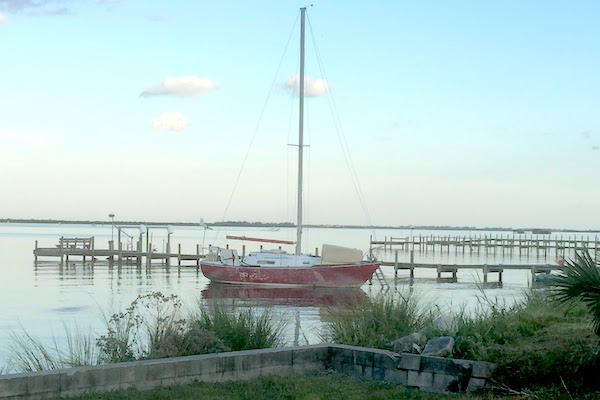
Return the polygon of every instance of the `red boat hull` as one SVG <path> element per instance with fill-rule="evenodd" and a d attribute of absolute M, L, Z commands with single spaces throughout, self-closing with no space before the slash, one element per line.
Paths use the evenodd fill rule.
<path fill-rule="evenodd" d="M 347 265 L 300 267 L 284 267 L 280 268 L 262 267 L 229 266 L 225 265 L 208 263 L 201 263 L 201 271 L 211 282 L 238 284 L 273 286 L 308 287 L 359 287 L 365 283 L 379 267 L 380 263 L 367 263 Z"/>

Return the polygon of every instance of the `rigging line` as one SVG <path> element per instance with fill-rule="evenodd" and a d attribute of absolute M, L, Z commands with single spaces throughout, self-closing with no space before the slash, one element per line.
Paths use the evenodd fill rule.
<path fill-rule="evenodd" d="M 342 149 L 342 153 L 351 176 L 353 185 L 362 208 L 367 220 L 368 225 L 371 227 L 373 226 L 366 202 L 363 194 L 354 163 L 352 159 L 350 149 L 343 131 L 341 122 L 333 96 L 331 93 L 327 97 L 339 142 Z M 318 63 L 319 69 L 325 80 L 325 82 L 328 82 L 320 54 L 310 20 L 307 17 L 312 40 Z"/>
<path fill-rule="evenodd" d="M 353 160 L 352 159 L 350 148 L 344 133 L 339 115 L 333 96 L 331 95 L 328 99 L 332 116 L 342 151 L 354 185 L 357 196 L 367 219 L 369 225 L 372 225 L 369 212 L 364 197 Z M 326 79 L 326 75 L 318 47 L 314 38 L 314 33 L 311 28 L 311 33 L 313 36 L 314 45 L 317 54 L 318 64 L 322 74 Z"/>
<path fill-rule="evenodd" d="M 242 162 L 239 172 L 235 181 L 234 187 L 231 193 L 225 209 L 221 220 L 224 221 L 232 201 L 235 192 L 239 183 L 241 176 L 249 155 L 251 149 L 255 139 L 259 130 L 260 125 L 267 106 L 268 101 L 271 95 L 281 68 L 285 54 L 286 53 L 292 38 L 299 16 L 297 16 L 294 24 L 291 31 L 283 53 L 278 65 L 272 84 L 269 90 L 262 109 L 257 123 L 255 128 L 249 145 L 245 155 Z"/>

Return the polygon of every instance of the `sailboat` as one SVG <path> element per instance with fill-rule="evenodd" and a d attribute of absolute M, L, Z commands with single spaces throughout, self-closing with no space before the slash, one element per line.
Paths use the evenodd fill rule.
<path fill-rule="evenodd" d="M 299 119 L 297 213 L 296 242 L 272 241 L 265 239 L 241 237 L 230 237 L 234 239 L 251 240 L 284 244 L 295 244 L 295 253 L 291 254 L 279 249 L 254 251 L 240 258 L 236 250 L 211 246 L 209 252 L 200 264 L 202 272 L 212 282 L 221 283 L 269 286 L 302 287 L 358 287 L 364 284 L 380 266 L 380 262 L 370 257 L 363 259 L 363 254 L 361 250 L 328 244 L 324 244 L 320 255 L 301 254 L 303 219 L 302 190 L 303 182 L 303 154 L 304 150 L 303 133 L 304 111 L 304 62 L 305 24 L 306 7 L 300 8 L 301 14 L 299 95 Z"/>

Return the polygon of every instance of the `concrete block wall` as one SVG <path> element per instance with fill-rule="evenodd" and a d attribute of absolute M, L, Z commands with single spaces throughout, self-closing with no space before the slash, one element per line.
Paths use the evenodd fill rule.
<path fill-rule="evenodd" d="M 329 345 L 328 368 L 360 378 L 370 379 L 399 384 L 425 391 L 434 392 L 466 392 L 475 391 L 486 387 L 494 369 L 494 365 L 489 363 L 404 353 L 400 354 L 384 350 L 340 345 Z"/>
<path fill-rule="evenodd" d="M 18 374 L 0 375 L 0 399 L 39 399 L 134 387 L 144 391 L 160 386 L 190 383 L 196 381 L 216 382 L 253 379 L 263 375 L 309 374 L 327 370 L 333 370 L 359 378 L 390 382 L 429 391 L 472 391 L 485 386 L 493 368 L 491 364 L 406 354 L 399 354 L 382 350 L 340 345 L 321 344 L 309 346 L 267 349 L 152 360 Z"/>

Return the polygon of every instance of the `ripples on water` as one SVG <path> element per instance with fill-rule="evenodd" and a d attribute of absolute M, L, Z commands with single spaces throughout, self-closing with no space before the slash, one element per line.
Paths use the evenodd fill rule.
<path fill-rule="evenodd" d="M 150 268 L 124 264 L 121 269 L 115 264 L 111 267 L 106 259 L 83 263 L 81 259 L 73 259 L 61 266 L 58 259 L 46 258 L 34 264 L 33 250 L 36 239 L 40 247 L 56 246 L 60 237 L 95 237 L 97 248 L 107 248 L 111 235 L 111 225 L 0 224 L 0 244 L 2 283 L 0 299 L 4 311 L 0 314 L 0 336 L 5 344 L 9 332 L 23 329 L 42 342 L 50 344 L 54 336 L 59 342 L 64 340 L 64 326 L 95 331 L 99 337 L 105 331 L 104 318 L 124 309 L 138 296 L 157 291 L 180 296 L 187 309 L 193 309 L 198 301 L 221 301 L 230 305 L 270 309 L 278 319 L 286 321 L 286 339 L 288 344 L 319 343 L 321 330 L 328 319 L 328 309 L 348 304 L 355 306 L 382 293 L 411 291 L 425 304 L 433 303 L 442 309 L 477 308 L 480 291 L 478 283 L 483 280 L 481 270 L 460 270 L 457 283 L 437 283 L 435 270 L 417 270 L 411 285 L 407 271 L 399 271 L 396 278 L 392 267 L 384 267 L 383 272 L 389 286 L 383 286 L 374 278 L 373 284 L 357 289 L 290 289 L 241 287 L 211 284 L 194 266 L 172 267 L 156 262 Z M 555 263 L 558 255 L 553 251 L 539 253 L 534 250 L 527 253 L 492 251 L 472 252 L 452 249 L 448 251 L 415 252 L 414 261 L 418 263 L 467 264 L 536 264 Z M 196 252 L 196 245 L 222 244 L 226 234 L 240 234 L 288 240 L 293 239 L 293 228 L 276 231 L 236 228 L 205 232 L 196 228 L 176 227 L 171 239 L 173 250 L 180 242 L 183 252 Z M 311 229 L 304 239 L 308 248 L 319 247 L 321 243 L 333 243 L 368 250 L 371 231 L 359 229 Z M 532 274 L 526 271 L 505 271 L 502 286 L 491 284 L 485 287 L 486 297 L 512 300 L 521 297 L 530 284 Z M 385 236 L 407 237 L 411 234 L 434 234 L 430 232 L 391 230 L 377 233 L 380 240 Z M 165 248 L 165 239 L 158 231 L 150 236 L 154 247 Z M 394 261 L 394 251 L 380 249 L 375 252 L 380 259 Z M 407 250 L 398 250 L 399 262 L 408 262 L 410 256 Z M 7 348 L 0 348 L 0 366 L 7 362 Z M 435 232 L 436 236 L 451 235 L 464 236 L 464 232 Z M 129 235 L 134 239 L 138 232 L 130 231 Z M 490 235 L 507 234 L 489 231 Z M 491 273 L 490 282 L 498 276 Z M 247 251 L 254 249 L 248 244 Z"/>

